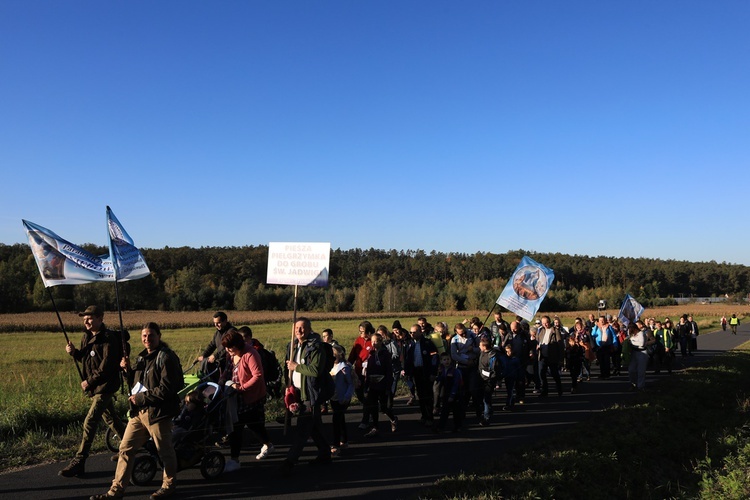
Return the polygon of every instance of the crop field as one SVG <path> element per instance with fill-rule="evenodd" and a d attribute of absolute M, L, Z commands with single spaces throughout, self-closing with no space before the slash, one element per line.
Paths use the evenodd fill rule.
<path fill-rule="evenodd" d="M 332 313 L 328 312 L 300 312 L 317 323 L 348 320 L 355 322 L 368 319 L 375 325 L 382 323 L 389 326 L 394 319 L 400 319 L 405 328 L 419 316 L 425 316 L 433 323 L 437 321 L 446 321 L 452 326 L 451 318 L 465 319 L 476 315 L 483 320 L 487 317 L 488 311 L 427 311 L 423 312 L 395 313 L 391 312 L 375 313 L 347 312 Z M 146 322 L 155 321 L 164 329 L 195 328 L 212 328 L 212 311 L 188 312 L 156 311 L 123 311 L 123 324 L 127 330 L 139 330 Z M 668 317 L 674 320 L 680 315 L 685 313 L 706 319 L 714 317 L 718 320 L 723 314 L 729 317 L 732 313 L 743 314 L 750 311 L 750 306 L 727 304 L 695 304 L 647 309 L 645 315 L 661 318 Z M 60 324 L 54 312 L 33 312 L 35 313 L 0 314 L 0 332 L 6 333 L 21 332 L 60 331 Z M 236 326 L 247 325 L 253 326 L 264 324 L 291 323 L 293 315 L 292 311 L 226 311 L 231 322 Z M 588 311 L 545 312 L 551 316 L 558 314 L 566 325 L 572 324 L 574 318 L 578 316 L 585 318 L 591 313 L 598 315 L 598 310 Z M 81 321 L 76 312 L 61 312 L 60 316 L 67 331 L 76 331 L 80 329 Z M 111 311 L 106 314 L 105 321 L 112 329 L 120 325 L 117 311 Z M 515 316 L 511 313 L 504 313 L 506 321 Z M 616 315 L 619 310 L 611 309 L 607 313 Z"/>

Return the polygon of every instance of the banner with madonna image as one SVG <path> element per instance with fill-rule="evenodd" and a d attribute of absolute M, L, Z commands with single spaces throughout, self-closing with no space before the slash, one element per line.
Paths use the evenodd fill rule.
<path fill-rule="evenodd" d="M 627 328 L 630 323 L 636 323 L 646 309 L 630 295 L 627 294 L 623 301 L 618 317 L 619 321 Z"/>
<path fill-rule="evenodd" d="M 94 282 L 115 280 L 114 269 L 109 255 L 96 256 L 80 247 L 69 242 L 48 229 L 28 221 L 22 220 L 29 243 L 45 287 L 61 285 L 76 285 Z"/>
<path fill-rule="evenodd" d="M 526 256 L 524 256 L 496 302 L 499 305 L 529 321 L 535 316 L 554 279 L 554 271 Z"/>

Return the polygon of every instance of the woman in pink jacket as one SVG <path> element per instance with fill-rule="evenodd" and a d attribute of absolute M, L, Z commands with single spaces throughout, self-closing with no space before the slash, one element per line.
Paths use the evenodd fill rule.
<path fill-rule="evenodd" d="M 265 426 L 265 415 L 264 406 L 266 394 L 266 388 L 260 355 L 254 347 L 246 343 L 242 335 L 236 330 L 232 329 L 224 334 L 222 338 L 222 344 L 226 350 L 232 370 L 231 380 L 226 382 L 227 387 L 237 392 L 237 415 L 238 419 L 229 437 L 231 459 L 226 462 L 225 472 L 231 472 L 240 469 L 239 458 L 242 442 L 242 433 L 245 425 L 256 434 L 263 444 L 260 452 L 256 457 L 257 461 L 262 459 L 275 450 Z"/>

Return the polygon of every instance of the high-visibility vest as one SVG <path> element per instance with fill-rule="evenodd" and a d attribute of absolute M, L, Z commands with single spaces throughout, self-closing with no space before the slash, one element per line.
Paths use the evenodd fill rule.
<path fill-rule="evenodd" d="M 735 317 L 732 317 L 730 320 L 730 324 L 733 325 L 738 325 L 739 323 L 739 318 Z"/>

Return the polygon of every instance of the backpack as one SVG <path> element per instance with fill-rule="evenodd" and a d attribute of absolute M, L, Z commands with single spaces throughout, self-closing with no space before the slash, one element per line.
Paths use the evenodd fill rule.
<path fill-rule="evenodd" d="M 324 369 L 328 373 L 332 370 L 335 363 L 335 357 L 333 351 L 333 345 L 328 343 L 320 341 L 322 346 L 326 357 L 326 361 Z"/>
<path fill-rule="evenodd" d="M 278 398 L 281 396 L 280 391 L 281 368 L 274 352 L 261 347 L 257 349 L 260 356 L 266 385 L 267 393 L 273 397 Z"/>
<path fill-rule="evenodd" d="M 129 357 L 131 352 L 131 347 L 129 342 L 130 338 L 129 330 L 108 330 L 110 344 L 118 349 L 118 359 L 122 359 L 124 357 Z M 125 346 L 125 353 L 122 352 L 123 342 Z"/>

